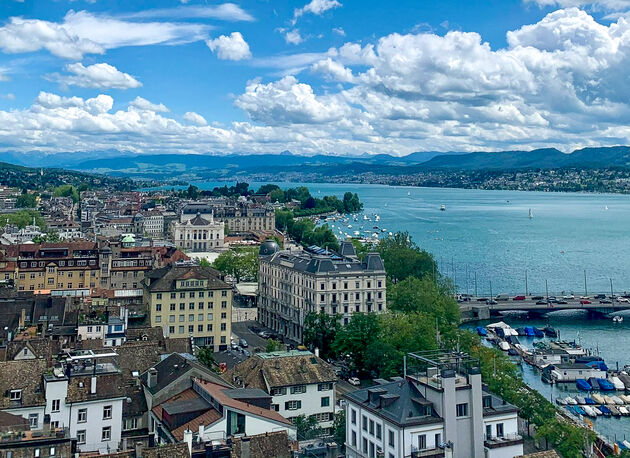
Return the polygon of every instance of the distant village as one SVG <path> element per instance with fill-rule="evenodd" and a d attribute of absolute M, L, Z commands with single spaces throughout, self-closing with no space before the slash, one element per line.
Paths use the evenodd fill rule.
<path fill-rule="evenodd" d="M 0 188 L 0 360 L 0 457 L 104 456 L 111 457 L 482 457 L 520 456 L 525 451 L 519 409 L 489 391 L 481 378 L 479 361 L 461 352 L 438 351 L 405 357 L 417 369 L 386 379 L 359 380 L 344 363 L 320 356 L 320 348 L 305 347 L 306 318 L 310 313 L 339 318 L 342 327 L 356 315 L 382 314 L 388 308 L 385 264 L 377 252 L 358 255 L 351 241 L 341 241 L 335 250 L 298 243 L 276 228 L 275 210 L 299 210 L 300 200 L 271 201 L 271 192 L 208 196 L 195 191 L 131 191 L 112 189 L 64 189 L 44 197 L 24 198 L 28 191 L 8 187 Z M 254 254 L 254 274 L 239 275 L 219 270 L 217 260 L 240 249 Z"/>

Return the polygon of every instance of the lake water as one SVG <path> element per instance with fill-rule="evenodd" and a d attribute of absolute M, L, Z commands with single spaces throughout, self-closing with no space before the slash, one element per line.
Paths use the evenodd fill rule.
<path fill-rule="evenodd" d="M 333 195 L 341 197 L 345 191 L 357 192 L 364 205 L 364 214 L 377 213 L 381 218 L 379 226 L 390 231 L 408 231 L 417 244 L 435 255 L 441 272 L 453 278 L 461 292 L 475 293 L 475 276 L 478 295 L 506 293 L 525 293 L 526 279 L 529 292 L 545 294 L 546 282 L 550 293 L 573 292 L 580 295 L 584 293 L 584 274 L 586 270 L 588 292 L 610 292 L 612 280 L 615 292 L 630 290 L 630 196 L 610 194 L 555 193 L 406 187 L 392 187 L 380 185 L 306 183 L 314 196 Z M 206 190 L 222 183 L 194 183 Z M 277 183 L 283 187 L 296 187 L 297 183 Z M 440 205 L 445 205 L 446 211 L 440 211 Z M 375 223 L 366 223 L 367 230 Z M 532 209 L 533 219 L 527 216 Z M 261 183 L 252 183 L 256 189 Z M 347 231 L 350 235 L 356 227 Z"/>

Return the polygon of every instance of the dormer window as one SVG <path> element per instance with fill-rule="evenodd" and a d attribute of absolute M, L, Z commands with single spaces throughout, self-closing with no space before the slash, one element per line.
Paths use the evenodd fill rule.
<path fill-rule="evenodd" d="M 20 401 L 22 397 L 22 390 L 10 390 L 10 400 L 13 401 Z"/>

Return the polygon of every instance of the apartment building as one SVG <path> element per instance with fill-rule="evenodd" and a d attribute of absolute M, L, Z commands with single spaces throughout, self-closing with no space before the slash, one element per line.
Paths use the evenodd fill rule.
<path fill-rule="evenodd" d="M 75 242 L 11 245 L 6 247 L 5 259 L 12 262 L 14 267 L 13 278 L 19 291 L 55 291 L 88 290 L 99 284 L 99 250 L 96 242 Z"/>
<path fill-rule="evenodd" d="M 149 313 L 151 326 L 162 326 L 165 336 L 176 337 L 193 337 L 195 345 L 212 347 L 214 351 L 225 350 L 230 341 L 232 308 L 232 291 L 230 285 L 224 282 L 222 274 L 214 269 L 207 267 L 201 267 L 189 262 L 185 262 L 150 271 L 146 274 L 142 283 L 143 289 L 143 301 Z"/>
<path fill-rule="evenodd" d="M 394 458 L 403 456 L 418 457 L 499 458 L 523 455 L 523 439 L 518 432 L 518 409 L 500 398 L 484 390 L 479 369 L 479 362 L 462 354 L 434 352 L 426 355 L 407 355 L 410 367 L 416 363 L 424 370 L 389 381 L 376 379 L 376 386 L 351 392 L 343 396 L 346 402 L 346 456 L 353 458 L 372 458 L 379 456 Z"/>
<path fill-rule="evenodd" d="M 314 417 L 317 421 L 319 427 L 324 435 L 331 434 L 333 425 L 336 402 L 335 389 L 337 378 L 331 365 L 309 351 L 292 351 L 263 353 L 257 354 L 235 366 L 225 374 L 226 380 L 238 387 L 247 388 L 256 388 L 262 390 L 271 396 L 271 408 L 292 422 L 298 416 Z"/>
<path fill-rule="evenodd" d="M 223 199 L 212 201 L 189 202 L 181 209 L 181 220 L 182 222 L 195 217 L 198 212 L 204 219 L 213 216 L 216 221 L 225 223 L 230 233 L 235 233 L 265 231 L 275 231 L 275 212 L 272 207 L 247 201 L 228 202 Z"/>
<path fill-rule="evenodd" d="M 310 313 L 324 312 L 330 315 L 340 314 L 343 325 L 347 324 L 354 313 L 380 313 L 386 309 L 386 273 L 380 254 L 369 252 L 361 262 L 357 257 L 354 248 L 350 242 L 342 242 L 340 253 L 329 252 L 318 247 L 312 247 L 302 250 L 280 251 L 275 241 L 267 240 L 260 246 L 259 279 L 259 321 L 288 339 L 298 342 L 302 341 L 304 318 Z"/>
<path fill-rule="evenodd" d="M 145 233 L 152 237 L 162 237 L 164 234 L 164 217 L 161 211 L 155 210 L 150 210 L 141 212 L 144 219 L 143 229 Z"/>
<path fill-rule="evenodd" d="M 182 218 L 181 222 L 175 222 L 173 225 L 173 242 L 180 248 L 189 251 L 200 251 L 221 250 L 225 248 L 225 241 L 224 223 L 215 221 L 212 214 L 203 218 L 199 212 L 195 217 L 188 219 Z"/>

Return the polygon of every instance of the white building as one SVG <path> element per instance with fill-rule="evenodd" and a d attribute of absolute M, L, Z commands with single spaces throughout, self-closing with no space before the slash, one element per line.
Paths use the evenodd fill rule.
<path fill-rule="evenodd" d="M 102 339 L 104 347 L 116 346 L 121 345 L 126 341 L 126 333 L 128 325 L 128 311 L 126 307 L 120 307 L 120 316 L 111 316 L 107 310 L 103 319 L 97 319 L 93 320 L 89 318 L 79 322 L 77 332 L 79 340 L 87 340 Z"/>
<path fill-rule="evenodd" d="M 425 372 L 390 381 L 376 380 L 378 384 L 370 388 L 354 391 L 343 396 L 346 401 L 346 457 L 374 458 L 381 452 L 385 458 L 412 457 L 501 458 L 523 455 L 523 439 L 518 433 L 518 408 L 483 390 L 480 371 L 475 362 L 465 357 L 448 354 L 434 354 L 431 358 L 417 357 L 429 367 Z M 452 369 L 459 366 L 459 372 Z"/>
<path fill-rule="evenodd" d="M 164 235 L 164 217 L 161 211 L 155 210 L 147 211 L 141 213 L 144 217 L 144 230 L 149 236 L 154 237 L 160 237 Z"/>
<path fill-rule="evenodd" d="M 225 242 L 224 223 L 220 222 L 215 222 L 211 214 L 206 220 L 199 213 L 193 218 L 185 220 L 182 218 L 181 222 L 177 222 L 173 223 L 173 240 L 177 247 L 189 251 L 206 251 L 221 250 L 225 248 Z"/>
<path fill-rule="evenodd" d="M 280 251 L 275 241 L 267 240 L 260 246 L 259 278 L 259 296 L 258 305 L 260 322 L 285 337 L 296 342 L 302 342 L 305 317 L 310 313 L 325 313 L 331 315 L 339 314 L 343 324 L 347 324 L 354 313 L 379 313 L 386 310 L 386 274 L 383 262 L 378 253 L 368 253 L 361 262 L 357 257 L 354 248 L 350 242 L 342 242 L 339 253 L 329 252 L 317 247 L 306 250 L 286 250 Z"/>
<path fill-rule="evenodd" d="M 331 365 L 308 351 L 293 350 L 285 352 L 259 353 L 240 363 L 227 373 L 228 379 L 236 386 L 246 388 L 259 388 L 272 396 L 272 408 L 286 418 L 292 421 L 300 415 L 313 416 L 317 419 L 319 426 L 324 434 L 330 434 L 333 426 L 336 401 L 335 390 L 337 378 Z"/>

